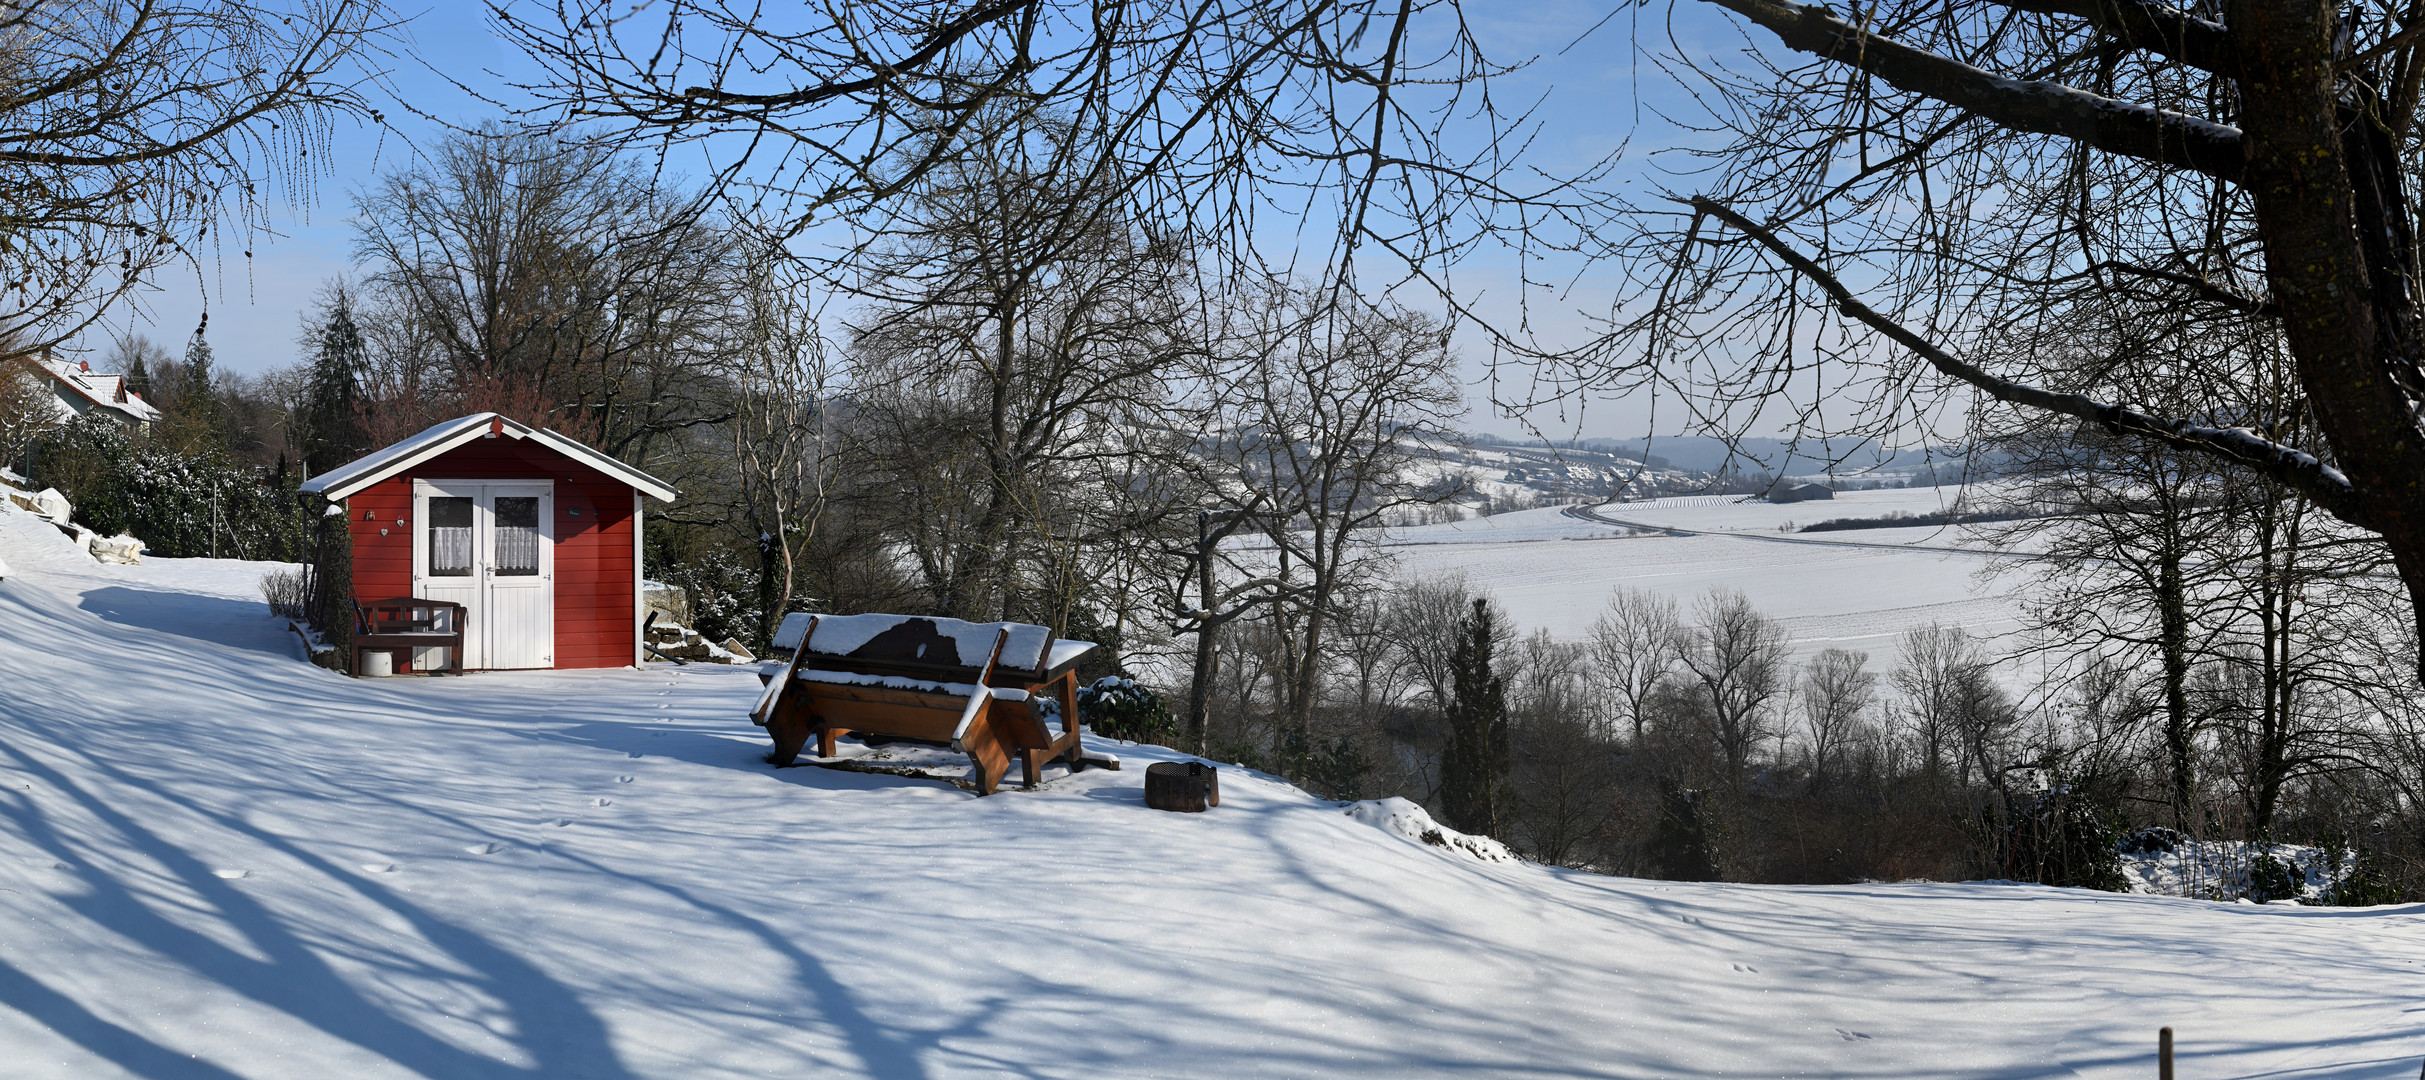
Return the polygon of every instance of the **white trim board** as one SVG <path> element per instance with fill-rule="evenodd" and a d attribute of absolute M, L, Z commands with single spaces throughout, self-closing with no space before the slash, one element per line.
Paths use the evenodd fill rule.
<path fill-rule="evenodd" d="M 548 430 L 534 428 L 490 411 L 441 423 L 355 461 L 305 481 L 299 489 L 338 501 L 477 439 L 495 434 L 518 439 L 529 438 L 658 500 L 671 503 L 679 493 L 663 481 L 570 438 Z"/>

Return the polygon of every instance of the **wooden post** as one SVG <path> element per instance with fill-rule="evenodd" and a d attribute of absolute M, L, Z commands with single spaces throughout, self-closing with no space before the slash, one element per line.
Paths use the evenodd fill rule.
<path fill-rule="evenodd" d="M 2174 1080 L 2173 1045 L 2173 1031 L 2168 1025 L 2159 1030 L 2159 1080 Z"/>

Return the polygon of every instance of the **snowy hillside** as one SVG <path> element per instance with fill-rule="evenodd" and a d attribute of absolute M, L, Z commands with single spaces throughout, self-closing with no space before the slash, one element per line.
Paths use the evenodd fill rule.
<path fill-rule="evenodd" d="M 1934 622 L 1994 638 L 2022 627 L 2013 591 L 2024 586 L 2021 576 L 1986 577 L 1980 571 L 2015 558 L 1991 550 L 1966 528 L 1924 527 L 1801 534 L 1782 527 L 1841 517 L 1934 512 L 1953 504 L 1954 487 L 1843 493 L 1830 502 L 1777 505 L 1730 496 L 1693 496 L 1585 507 L 1544 508 L 1444 524 L 1402 528 L 1391 533 L 1399 568 L 1412 577 L 1459 573 L 1500 600 L 1521 628 L 1541 627 L 1566 640 L 1580 639 L 1616 587 L 1641 588 L 1675 597 L 1686 605 L 1712 588 L 1741 589 L 1760 611 L 1784 623 L 1797 657 L 1831 647 L 1870 651 L 1882 666 L 1890 661 L 1899 635 Z"/>
<path fill-rule="evenodd" d="M 2425 951 L 2425 910 L 2256 907 L 1996 885 L 1762 887 L 1650 883 L 1476 859 L 1405 836 L 1388 811 L 1352 814 L 1260 777 L 1224 776 L 1222 807 L 1200 816 L 1144 809 L 1137 770 L 1163 752 L 1121 747 L 1129 772 L 1092 772 L 981 800 L 936 782 L 764 765 L 749 671 L 701 667 L 355 682 L 307 665 L 251 592 L 263 564 L 168 560 L 100 567 L 26 513 L 0 508 L 0 916 L 0 1071 L 12 1077 L 1517 1076 L 2147 1077 L 2157 1025 L 2180 1031 L 2184 1076 L 2413 1077 L 2425 1052 L 2425 1018 L 2412 1005 Z M 1505 546 L 1647 551 L 1637 539 Z"/>

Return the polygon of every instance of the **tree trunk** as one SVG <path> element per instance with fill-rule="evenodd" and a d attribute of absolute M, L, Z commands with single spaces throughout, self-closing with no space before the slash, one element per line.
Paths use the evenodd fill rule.
<path fill-rule="evenodd" d="M 2313 0 L 2232 0 L 2227 17 L 2238 59 L 2242 124 L 2249 161 L 2242 175 L 2263 237 L 2267 268 L 2300 378 L 2337 461 L 2360 495 L 2371 519 L 2365 524 L 2382 536 L 2408 591 L 2417 625 L 2425 625 L 2425 439 L 2419 439 L 2414 407 L 2392 378 L 2392 364 L 2413 361 L 2396 355 L 2399 334 L 2387 332 L 2362 243 L 2339 113 L 2334 47 L 2337 19 L 2334 5 Z M 2425 679 L 2425 656 L 2418 657 L 2420 677 Z"/>
<path fill-rule="evenodd" d="M 2193 820 L 2196 784 L 2193 736 L 2194 732 L 2187 692 L 2189 669 L 2188 622 L 2178 517 L 2168 509 L 2162 526 L 2169 530 L 2158 556 L 2159 649 L 2161 656 L 2165 716 L 2164 738 L 2171 771 L 2170 798 L 2177 828 L 2195 832 Z"/>

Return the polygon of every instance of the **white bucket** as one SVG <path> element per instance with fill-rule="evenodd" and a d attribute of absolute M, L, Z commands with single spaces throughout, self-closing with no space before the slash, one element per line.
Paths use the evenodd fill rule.
<path fill-rule="evenodd" d="M 358 674 L 363 677 L 388 677 L 394 674 L 394 654 L 386 650 L 377 650 L 362 654 L 361 669 Z"/>

